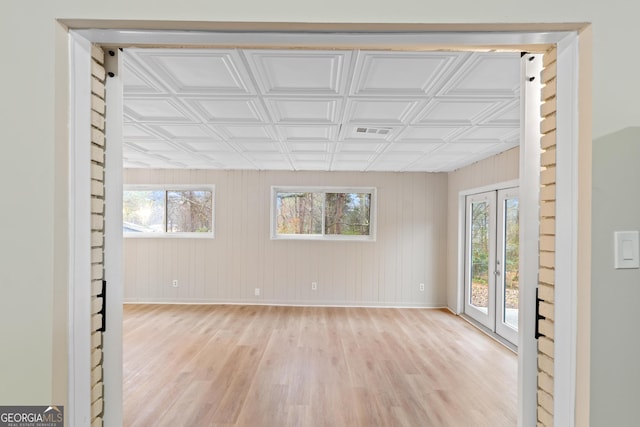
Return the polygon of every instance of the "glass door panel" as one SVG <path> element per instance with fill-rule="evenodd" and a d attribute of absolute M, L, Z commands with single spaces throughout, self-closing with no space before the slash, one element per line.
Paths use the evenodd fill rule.
<path fill-rule="evenodd" d="M 497 276 L 499 319 L 496 319 L 496 332 L 503 337 L 514 344 L 517 344 L 518 319 L 519 311 L 518 305 L 519 301 L 519 202 L 517 189 L 507 189 L 498 191 L 498 233 L 497 264 L 496 268 Z"/>
<path fill-rule="evenodd" d="M 489 228 L 490 204 L 485 201 L 471 203 L 471 239 L 470 243 L 471 247 L 471 283 L 470 304 L 485 313 L 488 313 L 488 304 L 489 298 L 488 294 L 489 272 Z"/>
<path fill-rule="evenodd" d="M 495 290 L 495 279 L 493 266 L 495 262 L 495 216 L 495 191 L 467 196 L 466 211 L 466 254 L 465 295 L 465 313 L 485 326 L 493 330 L 494 326 Z"/>

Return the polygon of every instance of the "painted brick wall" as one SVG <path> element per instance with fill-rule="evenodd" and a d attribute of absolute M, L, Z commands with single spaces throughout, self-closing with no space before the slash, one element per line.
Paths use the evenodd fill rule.
<path fill-rule="evenodd" d="M 103 370 L 102 366 L 103 356 L 102 348 L 103 338 L 101 330 L 103 316 L 99 313 L 103 304 L 103 300 L 101 296 L 104 272 L 104 191 L 105 133 L 105 82 L 104 53 L 100 47 L 92 46 L 92 74 L 91 149 L 91 252 L 92 274 L 91 339 L 91 427 L 103 426 Z"/>
<path fill-rule="evenodd" d="M 541 76 L 542 83 L 541 130 L 542 137 L 541 142 L 542 152 L 541 156 L 540 231 L 539 282 L 538 288 L 539 296 L 541 300 L 539 310 L 544 319 L 538 321 L 539 332 L 543 335 L 538 339 L 538 385 L 537 389 L 538 401 L 538 426 L 553 427 L 554 341 L 554 317 L 555 255 L 555 233 L 556 166 L 556 49 L 554 48 L 544 54 L 543 59 L 543 70 Z"/>

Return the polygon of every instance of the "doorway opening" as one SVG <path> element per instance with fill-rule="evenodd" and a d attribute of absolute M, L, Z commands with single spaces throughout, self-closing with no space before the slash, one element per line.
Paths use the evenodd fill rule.
<path fill-rule="evenodd" d="M 510 32 L 502 34 L 493 32 L 484 34 L 458 33 L 449 34 L 419 33 L 406 34 L 398 39 L 385 41 L 385 37 L 395 38 L 390 34 L 378 34 L 381 38 L 373 40 L 373 45 L 393 44 L 397 46 L 427 46 L 460 45 L 485 46 L 506 45 L 517 48 L 525 43 L 528 48 L 537 45 L 546 47 L 567 38 L 567 33 L 514 33 Z M 520 376 L 519 393 L 522 404 L 520 408 L 520 419 L 528 420 L 535 419 L 535 341 L 528 335 L 521 334 L 520 343 L 520 366 L 525 372 Z M 237 45 L 239 40 L 244 44 L 250 39 L 249 46 L 264 43 L 264 34 L 253 33 L 248 35 L 197 33 L 187 35 L 180 33 L 174 40 L 170 34 L 165 34 L 166 45 L 202 44 L 213 45 Z M 100 30 L 94 32 L 86 30 L 75 34 L 80 38 L 105 45 L 141 44 L 158 45 L 158 33 L 108 31 Z M 326 38 L 318 43 L 322 45 L 351 45 L 355 43 L 372 44 L 372 39 L 361 34 L 355 34 L 355 39 L 345 38 L 344 34 L 331 34 L 328 42 Z M 69 393 L 76 398 L 69 402 L 72 411 L 82 413 L 88 405 L 83 404 L 83 390 L 75 390 L 75 393 Z M 118 405 L 117 394 L 105 400 L 106 404 Z M 72 272 L 70 281 L 75 282 L 80 277 Z M 76 196 L 71 203 L 82 204 Z M 533 322 L 526 325 L 529 330 L 533 330 Z M 525 38 L 529 34 L 535 35 L 530 40 Z M 188 36 L 193 36 L 191 43 L 187 43 Z M 80 377 L 89 373 L 76 372 Z M 77 348 L 71 347 L 70 352 L 76 352 Z M 575 32 L 572 39 L 568 43 L 575 42 Z M 299 46 L 301 42 L 299 38 L 295 44 Z M 81 230 L 74 230 L 73 233 L 81 233 Z M 81 180 L 80 174 L 75 174 Z M 73 125 L 79 126 L 80 122 Z M 280 44 L 282 39 L 278 38 Z"/>
<path fill-rule="evenodd" d="M 513 348 L 517 348 L 519 305 L 519 254 L 520 250 L 519 237 L 519 191 L 517 187 L 510 187 L 466 196 L 465 211 L 465 291 L 464 313 L 478 323 L 508 342 Z"/>

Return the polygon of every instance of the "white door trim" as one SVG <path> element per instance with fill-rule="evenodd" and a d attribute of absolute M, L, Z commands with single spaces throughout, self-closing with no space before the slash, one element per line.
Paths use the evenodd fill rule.
<path fill-rule="evenodd" d="M 319 45 L 374 47 L 403 45 L 407 47 L 442 46 L 499 46 L 518 48 L 525 45 L 559 44 L 558 67 L 558 94 L 562 94 L 558 106 L 558 133 L 560 141 L 560 129 L 572 129 L 570 138 L 577 139 L 577 115 L 569 114 L 577 110 L 577 67 L 565 65 L 571 58 L 564 52 L 577 50 L 577 32 L 441 32 L 419 33 L 250 33 L 188 31 L 72 30 L 70 48 L 70 87 L 73 95 L 70 99 L 70 126 L 72 130 L 69 143 L 71 152 L 69 200 L 70 226 L 69 341 L 69 396 L 70 414 L 76 426 L 88 425 L 90 370 L 84 360 L 89 351 L 88 332 L 82 329 L 80 319 L 84 311 L 89 312 L 90 298 L 83 294 L 83 288 L 90 280 L 90 272 L 83 269 L 83 262 L 90 264 L 83 242 L 90 243 L 90 225 L 82 226 L 89 218 L 89 191 L 84 192 L 83 186 L 90 182 L 89 170 L 83 171 L 82 160 L 86 147 L 76 141 L 89 140 L 80 138 L 78 134 L 88 130 L 90 103 L 90 83 L 82 74 L 90 75 L 85 56 L 76 51 L 86 47 L 87 42 L 115 45 L 181 45 L 270 46 L 293 47 Z M 574 340 L 556 348 L 556 356 L 563 366 L 573 368 L 573 375 L 556 376 L 554 403 L 555 408 L 575 411 L 575 367 L 576 361 L 575 348 L 575 309 L 570 308 L 571 296 L 576 294 L 576 283 L 572 280 L 567 283 L 569 298 L 562 297 L 556 303 L 558 313 L 567 308 L 566 316 L 562 318 L 556 339 Z M 536 422 L 536 350 L 535 346 L 520 343 L 519 366 L 528 372 L 519 375 L 519 395 L 521 400 L 518 417 L 520 426 L 534 426 Z M 575 169 L 571 169 L 569 176 L 564 178 L 568 193 L 560 193 L 565 200 L 574 202 L 577 179 Z M 558 229 L 570 229 L 577 221 L 577 212 L 572 210 L 556 220 Z M 562 139 L 564 160 L 576 161 L 578 154 L 578 145 Z M 527 316 L 520 328 L 522 336 L 533 329 L 534 321 Z M 522 304 L 533 305 L 530 295 L 523 295 Z M 567 243 L 575 243 L 578 236 L 574 233 Z M 561 419 L 562 411 L 556 413 L 556 419 Z M 576 268 L 575 257 L 570 266 Z M 557 425 L 573 426 L 569 422 Z"/>
<path fill-rule="evenodd" d="M 518 399 L 519 413 L 524 420 L 537 420 L 537 375 L 538 371 L 537 360 L 537 341 L 535 337 L 535 304 L 539 265 L 538 256 L 529 256 L 525 254 L 539 254 L 539 224 L 541 147 L 540 118 L 541 92 L 540 73 L 542 69 L 542 54 L 526 55 L 521 65 L 522 81 L 529 82 L 521 86 L 521 123 L 520 170 L 520 240 L 522 253 L 520 259 L 520 289 L 518 337 Z M 527 424 L 519 420 L 519 426 L 527 426 Z M 536 77 L 530 82 L 529 77 Z"/>
<path fill-rule="evenodd" d="M 557 142 L 556 153 L 556 231 L 555 282 L 554 295 L 555 299 L 554 338 L 554 426 L 575 426 L 576 392 L 577 295 L 578 235 L 578 61 L 578 34 L 569 34 L 557 44 L 557 103 L 556 118 L 557 122 L 556 137 Z"/>
<path fill-rule="evenodd" d="M 91 140 L 90 128 L 91 118 L 91 44 L 89 40 L 71 31 L 69 39 L 70 78 L 69 83 L 69 253 L 68 316 L 68 364 L 67 417 L 69 426 L 89 426 L 90 420 L 91 391 L 90 387 L 91 367 L 91 260 L 90 254 L 91 242 L 91 197 L 90 146 L 87 142 Z"/>

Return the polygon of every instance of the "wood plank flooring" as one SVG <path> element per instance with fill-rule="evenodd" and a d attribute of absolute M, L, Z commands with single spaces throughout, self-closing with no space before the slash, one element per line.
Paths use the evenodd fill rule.
<path fill-rule="evenodd" d="M 517 425 L 517 356 L 461 319 L 444 310 L 416 309 L 296 307 L 212 305 L 124 305 L 124 426 L 235 426 L 268 427 L 435 426 L 488 427 Z"/>

